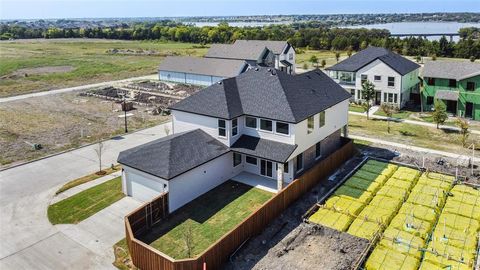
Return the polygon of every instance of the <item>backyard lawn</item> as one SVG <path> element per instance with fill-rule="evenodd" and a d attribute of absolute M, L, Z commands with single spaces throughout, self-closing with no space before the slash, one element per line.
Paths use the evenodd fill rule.
<path fill-rule="evenodd" d="M 201 253 L 212 244 L 232 229 L 274 195 L 275 194 L 234 181 L 228 181 L 223 184 L 213 189 L 176 211 L 166 220 L 161 222 L 141 240 L 149 244 L 160 251 L 176 259 L 180 259 L 193 257 Z M 191 243 L 189 250 L 187 247 L 187 242 Z"/>
<path fill-rule="evenodd" d="M 349 111 L 354 112 L 364 113 L 365 112 L 364 108 L 360 105 L 359 105 L 352 103 L 349 106 Z"/>
<path fill-rule="evenodd" d="M 117 177 L 72 196 L 49 206 L 48 211 L 48 218 L 52 224 L 76 224 L 105 208 L 124 197 L 121 187 L 121 177 Z"/>
<path fill-rule="evenodd" d="M 409 118 L 412 112 L 408 111 L 401 110 L 392 114 L 392 117 L 395 118 L 404 119 Z M 387 116 L 383 111 L 381 108 L 376 111 L 378 112 L 375 112 L 375 115 L 384 116 L 386 117 Z"/>

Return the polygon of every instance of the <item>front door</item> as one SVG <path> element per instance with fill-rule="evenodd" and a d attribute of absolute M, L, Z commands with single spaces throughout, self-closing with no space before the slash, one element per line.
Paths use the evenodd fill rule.
<path fill-rule="evenodd" d="M 273 165 L 271 161 L 263 160 L 262 158 L 261 162 L 260 171 L 261 175 L 269 177 L 272 177 L 273 175 L 273 171 L 272 173 L 273 167 Z"/>
<path fill-rule="evenodd" d="M 447 103 L 446 106 L 446 111 L 451 114 L 456 115 L 457 105 L 457 101 L 447 100 L 446 103 Z"/>
<path fill-rule="evenodd" d="M 466 102 L 465 117 L 468 118 L 472 118 L 473 114 L 473 103 L 469 102 Z"/>
<path fill-rule="evenodd" d="M 379 91 L 376 92 L 375 101 L 375 105 L 380 105 L 381 101 L 381 92 Z"/>

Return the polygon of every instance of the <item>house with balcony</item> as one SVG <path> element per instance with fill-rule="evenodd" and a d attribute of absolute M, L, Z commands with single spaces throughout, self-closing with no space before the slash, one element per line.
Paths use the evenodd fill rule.
<path fill-rule="evenodd" d="M 421 90 L 421 94 L 424 110 L 432 110 L 435 101 L 442 102 L 446 105 L 447 112 L 459 116 L 476 120 L 480 120 L 480 63 L 474 63 L 467 61 L 430 61 L 425 63 L 421 75 L 422 85 Z"/>
<path fill-rule="evenodd" d="M 342 134 L 346 137 L 347 131 L 349 94 L 341 87 L 321 71 L 316 70 L 297 75 L 292 75 L 270 68 L 257 67 L 249 70 L 235 77 L 222 80 L 171 106 L 173 134 L 140 146 L 119 153 L 118 161 L 122 166 L 122 184 L 124 193 L 142 201 L 147 201 L 168 190 L 169 212 L 173 211 L 215 187 L 230 179 L 274 192 L 279 191 L 296 177 L 322 159 L 332 153 L 342 145 Z"/>
<path fill-rule="evenodd" d="M 368 80 L 374 84 L 376 92 L 373 102 L 376 105 L 387 103 L 402 108 L 410 99 L 412 94 L 419 94 L 419 70 L 420 66 L 414 62 L 402 56 L 380 47 L 369 47 L 326 69 L 330 77 L 343 87 L 347 92 L 351 94 L 351 101 L 360 102 L 364 101 L 361 91 L 363 82 Z"/>

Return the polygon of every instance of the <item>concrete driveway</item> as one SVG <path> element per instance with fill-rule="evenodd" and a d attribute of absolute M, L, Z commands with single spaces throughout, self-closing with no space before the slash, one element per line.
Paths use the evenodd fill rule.
<path fill-rule="evenodd" d="M 116 235 L 123 229 L 123 222 L 119 224 L 123 207 L 136 205 L 125 198 L 88 219 L 74 226 L 68 225 L 54 226 L 49 223 L 46 210 L 56 190 L 63 184 L 71 180 L 96 171 L 98 164 L 94 150 L 95 146 L 89 146 L 59 155 L 9 169 L 0 172 L 0 269 L 108 269 L 112 268 L 113 251 L 108 252 L 106 247 L 121 239 L 114 239 L 108 235 Z M 119 152 L 137 145 L 165 136 L 164 126 L 172 123 L 168 123 L 127 135 L 120 139 L 109 140 L 105 143 L 106 149 L 103 159 L 106 166 L 115 163 Z M 106 226 L 111 226 L 112 234 L 104 234 Z"/>

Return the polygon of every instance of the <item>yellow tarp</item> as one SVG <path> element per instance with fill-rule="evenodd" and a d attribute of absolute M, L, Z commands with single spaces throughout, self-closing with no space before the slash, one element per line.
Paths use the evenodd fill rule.
<path fill-rule="evenodd" d="M 380 188 L 380 184 L 376 182 L 370 182 L 361 178 L 360 178 L 353 176 L 347 180 L 344 184 L 344 185 L 355 188 L 368 191 L 374 193 Z"/>
<path fill-rule="evenodd" d="M 456 201 L 453 199 L 449 199 L 445 205 L 442 211 L 446 213 L 448 213 L 457 214 L 465 217 L 472 218 L 476 220 L 480 220 L 480 206 L 478 207 L 471 204 L 467 204 Z"/>
<path fill-rule="evenodd" d="M 404 254 L 413 256 L 419 259 L 421 258 L 422 254 L 420 250 L 422 248 L 425 246 L 425 240 L 419 237 L 402 230 L 397 229 L 392 227 L 388 227 L 383 234 L 383 237 L 380 243 L 383 246 Z"/>
<path fill-rule="evenodd" d="M 391 211 L 396 212 L 400 207 L 403 202 L 403 198 L 394 198 L 381 195 L 377 194 L 372 200 L 369 204 L 369 206 L 377 206 L 385 209 L 389 209 Z"/>
<path fill-rule="evenodd" d="M 408 232 L 412 234 L 420 237 L 424 239 L 428 239 L 428 235 L 431 231 L 433 226 L 433 222 L 429 222 L 415 217 L 410 214 L 398 213 L 392 220 L 389 226 L 395 228 Z"/>
<path fill-rule="evenodd" d="M 418 179 L 418 184 L 429 185 L 427 186 L 435 187 L 439 187 L 445 190 L 448 190 L 452 184 L 451 182 L 437 179 L 433 178 L 429 178 L 423 175 Z"/>
<path fill-rule="evenodd" d="M 403 254 L 389 249 L 381 246 L 377 246 L 371 254 L 367 261 L 365 265 L 366 270 L 403 270 L 417 270 L 421 261 L 413 256 Z"/>
<path fill-rule="evenodd" d="M 437 195 L 444 196 L 448 190 L 441 187 L 437 187 L 429 186 L 428 184 L 418 183 L 416 184 L 412 190 L 411 193 L 417 193 L 429 195 Z"/>
<path fill-rule="evenodd" d="M 462 193 L 452 189 L 451 193 L 454 195 L 450 197 L 448 197 L 452 200 L 466 204 L 473 205 L 477 207 L 480 207 L 480 198 L 477 196 L 472 195 L 468 193 Z"/>
<path fill-rule="evenodd" d="M 332 196 L 334 197 L 330 197 L 325 203 L 326 208 L 333 208 L 338 211 L 344 213 L 348 213 L 352 215 L 358 215 L 365 206 L 364 204 L 352 199 L 347 198 L 338 196 Z"/>
<path fill-rule="evenodd" d="M 321 208 L 309 218 L 309 221 L 340 231 L 344 231 L 347 229 L 354 219 L 353 217 L 327 209 Z"/>
<path fill-rule="evenodd" d="M 367 205 L 360 213 L 357 218 L 367 218 L 368 220 L 387 225 L 395 215 L 395 212 L 391 209 L 387 209 L 380 205 Z"/>
<path fill-rule="evenodd" d="M 460 248 L 455 246 L 449 245 L 444 242 L 440 241 L 434 241 L 429 244 L 428 249 L 433 250 L 438 253 L 441 254 L 449 256 L 450 258 L 454 258 L 456 260 L 468 262 L 474 260 L 476 247 L 464 248 Z"/>
<path fill-rule="evenodd" d="M 448 175 L 432 172 L 426 172 L 422 174 L 422 176 L 431 179 L 435 179 L 445 181 L 452 183 L 454 182 L 455 178 L 454 176 Z"/>
<path fill-rule="evenodd" d="M 382 227 L 378 223 L 374 222 L 367 221 L 363 219 L 359 218 L 356 218 L 350 226 L 347 232 L 348 233 L 352 235 L 370 240 L 372 240 L 377 233 L 382 231 Z"/>
<path fill-rule="evenodd" d="M 405 181 L 395 178 L 391 177 L 385 184 L 385 186 L 394 186 L 406 190 L 404 191 L 409 191 L 411 188 L 413 184 L 413 182 Z"/>
<path fill-rule="evenodd" d="M 403 200 L 407 195 L 407 191 L 406 190 L 395 186 L 390 185 L 386 185 L 382 187 L 377 191 L 376 196 L 382 195 L 380 196 L 386 196 L 394 198 L 398 198 Z"/>
<path fill-rule="evenodd" d="M 455 229 L 449 227 L 437 226 L 432 236 L 432 241 L 434 244 L 439 243 L 444 243 L 453 246 L 461 248 L 475 248 L 477 245 L 477 232 L 466 232 Z"/>
<path fill-rule="evenodd" d="M 354 199 L 362 203 L 368 203 L 373 197 L 372 193 L 368 191 L 362 190 L 344 185 L 343 185 L 337 189 L 333 195 L 338 196 L 350 198 Z"/>
<path fill-rule="evenodd" d="M 473 196 L 480 197 L 480 190 L 475 189 L 472 187 L 465 185 L 457 185 L 453 187 L 451 192 L 455 195 L 456 194 L 465 193 Z"/>
<path fill-rule="evenodd" d="M 402 206 L 399 211 L 399 214 L 413 215 L 416 219 L 417 218 L 424 220 L 428 222 L 434 223 L 436 220 L 438 213 L 436 210 L 425 206 L 419 205 L 415 205 L 408 202 L 407 202 L 402 205 Z"/>
<path fill-rule="evenodd" d="M 452 264 L 441 264 L 443 263 L 436 264 L 429 261 L 424 260 L 421 264 L 419 270 L 446 270 L 450 269 L 451 270 L 472 270 L 472 268 L 467 266 L 464 264 L 460 263 L 452 262 Z"/>
<path fill-rule="evenodd" d="M 466 262 L 464 263 L 453 260 L 448 259 L 447 257 L 436 255 L 430 252 L 425 252 L 424 261 L 426 261 L 432 263 L 445 269 L 450 269 L 448 268 L 450 265 L 451 269 L 466 270 L 471 270 L 473 269 L 472 262 Z"/>
<path fill-rule="evenodd" d="M 405 181 L 412 182 L 416 182 L 419 175 L 420 175 L 420 171 L 411 168 L 403 167 L 399 167 L 391 177 Z"/>
<path fill-rule="evenodd" d="M 478 232 L 480 224 L 479 223 L 480 221 L 449 213 L 442 213 L 439 218 L 437 228 L 443 228 L 443 226 L 454 228 L 461 231 L 468 232 Z"/>
<path fill-rule="evenodd" d="M 445 198 L 443 194 L 439 196 L 415 193 L 416 194 L 411 194 L 407 200 L 407 202 L 418 205 L 421 205 L 429 207 L 434 209 L 438 209 L 443 205 Z"/>

